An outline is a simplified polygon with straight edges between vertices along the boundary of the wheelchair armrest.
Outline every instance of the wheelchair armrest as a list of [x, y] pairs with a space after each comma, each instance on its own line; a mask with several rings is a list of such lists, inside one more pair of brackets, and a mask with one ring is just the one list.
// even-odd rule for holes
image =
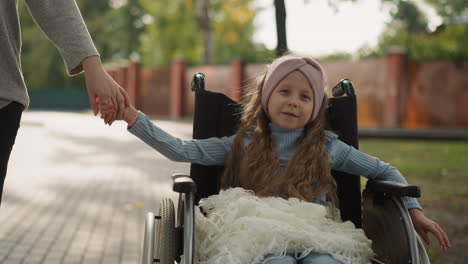
[[419, 187], [415, 185], [403, 184], [394, 182], [386, 181], [381, 181], [369, 180], [366, 184], [366, 190], [375, 193], [393, 196], [400, 197], [404, 196], [413, 197], [417, 198], [421, 196], [421, 192]]
[[194, 193], [198, 190], [195, 183], [190, 176], [183, 174], [181, 174], [177, 173], [179, 174], [175, 174], [172, 176], [173, 184], [173, 191], [180, 193], [190, 193], [188, 192]]

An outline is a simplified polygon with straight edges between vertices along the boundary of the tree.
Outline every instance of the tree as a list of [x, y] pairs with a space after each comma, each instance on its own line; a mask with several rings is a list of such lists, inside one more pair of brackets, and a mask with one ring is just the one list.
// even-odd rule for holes
[[[229, 63], [233, 57], [241, 57], [247, 62], [255, 62], [263, 59], [270, 52], [262, 45], [253, 43], [254, 26], [253, 21], [257, 11], [251, 7], [251, 0], [215, 0], [194, 2], [194, 0], [177, 1], [167, 0], [154, 1], [150, 0], [140, 0], [145, 10], [152, 18], [152, 23], [148, 24], [143, 36], [141, 49], [143, 63], [148, 66], [168, 66], [175, 57], [184, 57], [191, 64], [207, 63], [210, 61], [216, 64]], [[207, 56], [213, 56], [208, 61]]]
[[216, 63], [229, 63], [235, 57], [240, 57], [246, 62], [265, 62], [270, 60], [273, 56], [272, 52], [267, 49], [263, 44], [257, 44], [252, 40], [255, 32], [254, 20], [258, 10], [252, 7], [252, 0], [212, 0], [213, 19], [215, 43], [214, 51]]
[[[391, 46], [397, 46], [405, 47], [409, 58], [413, 60], [430, 60], [441, 59], [460, 60], [468, 58], [468, 53], [465, 47], [468, 42], [468, 26], [464, 25], [448, 25], [442, 30], [431, 32], [427, 29], [427, 22], [422, 13], [412, 1], [392, 0], [384, 0], [385, 2], [393, 5], [392, 20], [387, 26], [385, 30], [379, 37], [378, 45], [375, 48], [363, 47], [357, 52], [363, 57], [383, 56]], [[468, 2], [461, 6], [459, 1], [453, 1], [450, 8], [444, 8], [444, 14], [448, 14], [448, 10], [454, 10], [454, 6], [463, 10], [467, 10]], [[454, 16], [461, 13], [453, 11], [451, 14]], [[446, 17], [448, 21], [455, 17]], [[433, 2], [432, 0], [424, 0], [427, 2]], [[434, 1], [433, 5], [438, 6]]]
[[[77, 0], [79, 5], [84, 19], [95, 44], [99, 51], [103, 60], [109, 60], [128, 59], [131, 54], [139, 48], [140, 44], [140, 34], [144, 31], [145, 27], [144, 19], [145, 13], [143, 8], [138, 0], [115, 1]], [[121, 3], [117, 5], [114, 3]]]
[[[140, 45], [140, 35], [144, 28], [142, 8], [136, 0], [130, 0], [119, 6], [113, 6], [112, 2], [106, 1], [84, 0], [76, 0], [79, 6], [83, 17], [90, 33], [103, 61], [119, 59], [127, 59]], [[27, 11], [24, 1], [19, 1], [18, 6], [21, 23], [23, 41], [22, 50], [22, 63], [24, 76], [29, 87], [33, 89], [67, 88], [84, 87], [84, 80], [83, 76], [69, 78], [66, 73], [63, 64], [62, 58], [56, 49], [39, 29]]]
[[[138, 0], [128, 0], [125, 4], [117, 8], [110, 9], [109, 20], [115, 23], [111, 32], [115, 35], [111, 42], [108, 38], [106, 41], [116, 44], [112, 52], [113, 59], [117, 58], [128, 59], [135, 55], [136, 55], [141, 43], [140, 38], [146, 26], [144, 20], [146, 13]], [[102, 31], [106, 27], [98, 29]], [[118, 34], [116, 31], [118, 28]]]
[[195, 4], [197, 5], [196, 10], [196, 19], [199, 27], [202, 32], [203, 36], [203, 45], [204, 49], [203, 64], [212, 64], [213, 50], [212, 26], [211, 23], [209, 1], [207, 0], [200, 0]]
[[[288, 53], [287, 37], [286, 24], [286, 19], [287, 13], [285, 4], [285, 0], [274, 0], [275, 14], [276, 19], [277, 37], [277, 46], [275, 52], [276, 56], [279, 57], [287, 53]], [[345, 1], [354, 2], [358, 0], [327, 0], [330, 7], [338, 11], [338, 4]], [[308, 0], [304, 0], [304, 4], [308, 3]]]
[[427, 19], [424, 14], [423, 14], [415, 3], [411, 1], [402, 0], [398, 0], [395, 9], [391, 13], [393, 20], [401, 22], [409, 33], [424, 33], [428, 32], [428, 24]]
[[279, 57], [286, 53], [287, 53], [288, 49], [287, 41], [286, 28], [286, 9], [284, 0], [274, 0], [275, 10], [276, 19], [277, 35], [277, 39], [276, 56]]
[[467, 0], [423, 0], [427, 3], [433, 7], [434, 7], [437, 12], [442, 18], [446, 19], [450, 19], [456, 17], [463, 16], [467, 16], [468, 14], [468, 4]]
[[194, 5], [192, 1], [183, 1], [161, 0], [157, 1], [149, 0], [140, 0], [140, 1], [146, 12], [151, 18], [151, 23], [148, 24], [142, 35], [142, 43], [140, 50], [142, 57], [142, 62], [147, 66], [166, 66], [170, 64], [175, 57], [184, 57], [190, 62], [199, 63], [203, 50], [201, 43], [201, 37], [198, 33], [198, 28], [194, 16]]
[[405, 43], [401, 46], [405, 47], [408, 56], [411, 57], [411, 50], [412, 38], [414, 34], [423, 33], [428, 33], [428, 24], [427, 20], [425, 16], [414, 2], [410, 1], [402, 0], [389, 0], [395, 3], [394, 9], [391, 13], [392, 19], [393, 24], [398, 28], [398, 25], [394, 24], [399, 23], [399, 26], [404, 30], [400, 30], [400, 34], [402, 34], [405, 41]]

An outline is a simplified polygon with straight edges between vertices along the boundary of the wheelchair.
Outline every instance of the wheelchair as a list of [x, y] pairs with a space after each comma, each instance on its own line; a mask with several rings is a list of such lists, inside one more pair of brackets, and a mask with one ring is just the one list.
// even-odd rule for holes
[[[376, 254], [371, 263], [404, 263], [425, 264], [430, 262], [423, 244], [413, 227], [411, 219], [400, 198], [401, 196], [420, 197], [420, 190], [418, 186], [401, 184], [385, 181], [368, 181], [361, 194], [360, 176], [335, 171], [331, 171], [337, 183], [340, 212], [343, 221], [351, 220], [357, 228], [363, 228], [367, 237], [372, 240], [372, 248]], [[194, 207], [201, 199], [219, 193], [219, 180], [224, 168], [220, 166], [204, 166], [197, 164], [191, 164], [190, 175], [177, 174], [173, 175], [173, 191], [179, 193], [178, 205], [176, 214], [173, 201], [169, 199], [162, 199], [157, 215], [151, 212], [147, 213], [142, 260], [143, 264], [161, 263], [166, 264], [180, 263], [187, 264], [194, 264]], [[201, 73], [196, 73], [192, 81], [192, 89], [195, 93], [195, 107], [193, 129], [193, 139], [200, 139], [233, 135], [239, 123], [240, 113], [240, 105], [223, 94], [205, 91], [205, 76]], [[352, 82], [346, 78], [333, 87], [327, 114], [328, 128], [338, 134], [340, 139], [358, 149], [357, 107], [357, 100]]]

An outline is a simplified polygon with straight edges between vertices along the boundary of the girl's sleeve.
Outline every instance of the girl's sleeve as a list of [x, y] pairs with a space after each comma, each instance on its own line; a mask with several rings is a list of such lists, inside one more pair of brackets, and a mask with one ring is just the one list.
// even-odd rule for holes
[[[407, 184], [407, 182], [400, 172], [395, 167], [391, 166], [387, 163], [383, 162], [377, 158], [364, 153], [345, 143], [338, 139], [336, 134], [326, 131], [327, 139], [328, 137], [327, 151], [331, 159], [332, 169], [352, 174], [361, 175], [372, 180], [384, 180]], [[414, 208], [422, 209], [416, 198], [409, 197], [402, 197], [402, 201], [407, 209]]]
[[215, 137], [201, 140], [182, 140], [171, 135], [155, 125], [148, 119], [146, 115], [140, 112], [137, 121], [132, 127], [128, 128], [128, 131], [136, 136], [153, 148], [172, 161], [197, 163], [203, 165], [224, 165], [227, 155], [231, 150], [233, 136], [230, 137], [216, 138]]

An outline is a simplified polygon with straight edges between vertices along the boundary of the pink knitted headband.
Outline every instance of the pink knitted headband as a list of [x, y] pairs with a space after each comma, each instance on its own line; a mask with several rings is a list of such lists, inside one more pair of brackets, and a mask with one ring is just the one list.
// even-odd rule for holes
[[322, 103], [324, 95], [324, 75], [321, 66], [313, 59], [304, 57], [284, 56], [274, 61], [268, 68], [264, 84], [262, 90], [262, 97], [261, 102], [264, 110], [269, 118], [268, 109], [268, 102], [272, 92], [280, 81], [290, 73], [296, 70], [300, 71], [308, 80], [312, 88], [314, 96], [314, 109], [311, 120], [314, 120], [317, 116]]

